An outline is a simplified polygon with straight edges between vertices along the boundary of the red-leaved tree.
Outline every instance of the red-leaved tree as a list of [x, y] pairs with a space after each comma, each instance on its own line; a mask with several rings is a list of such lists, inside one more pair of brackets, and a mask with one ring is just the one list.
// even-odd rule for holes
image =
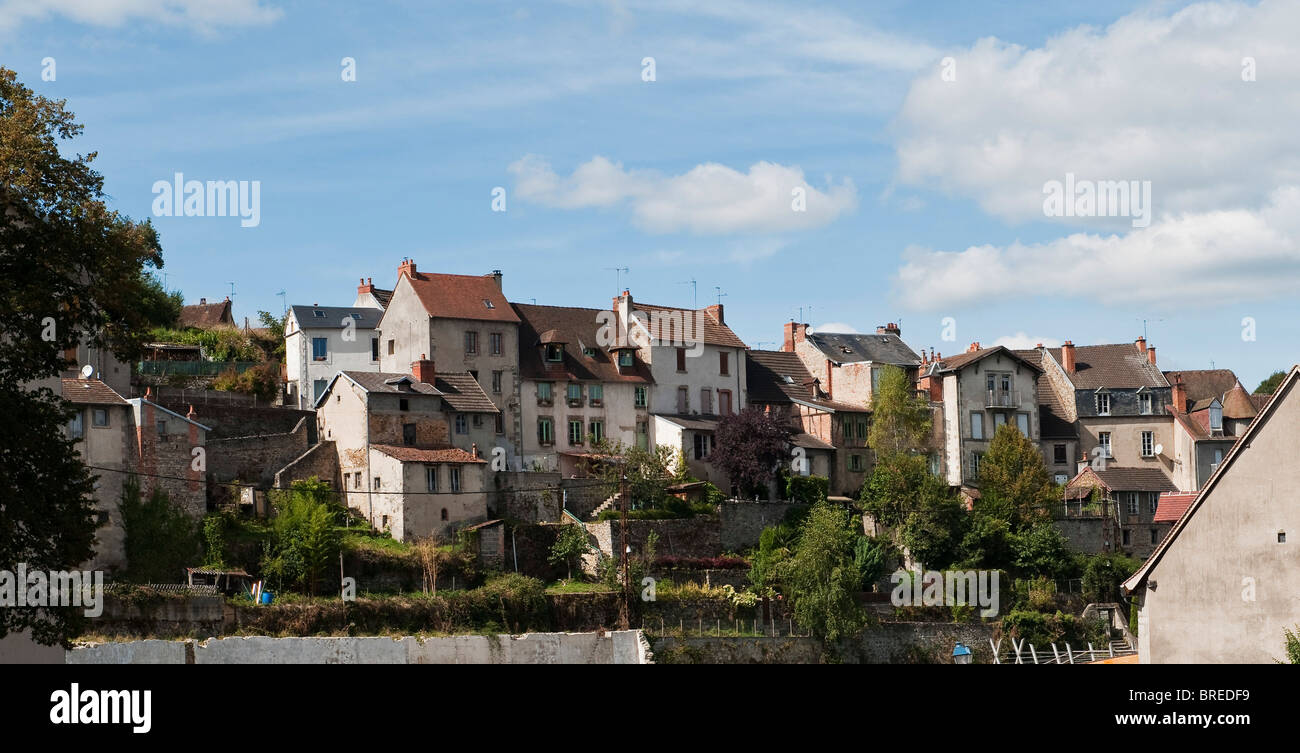
[[714, 448], [709, 457], [709, 462], [724, 473], [747, 495], [766, 487], [776, 476], [778, 466], [789, 458], [789, 445], [790, 427], [757, 407], [751, 406], [738, 413], [722, 418], [715, 433]]

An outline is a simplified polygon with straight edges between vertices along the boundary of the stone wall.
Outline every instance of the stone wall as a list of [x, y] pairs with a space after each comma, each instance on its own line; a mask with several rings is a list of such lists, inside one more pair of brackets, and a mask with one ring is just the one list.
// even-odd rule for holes
[[[865, 630], [857, 637], [841, 641], [836, 650], [839, 661], [852, 664], [892, 664], [951, 663], [951, 652], [958, 640], [971, 648], [975, 663], [992, 663], [992, 651], [989, 641], [993, 633], [993, 625], [977, 623], [881, 623]], [[650, 640], [658, 663], [756, 664], [819, 663], [824, 660], [821, 643], [815, 638], [782, 636], [778, 637], [680, 637], [666, 635]]]
[[[643, 551], [647, 536], [652, 532], [658, 533], [657, 556], [700, 557], [716, 557], [722, 554], [722, 548], [719, 518], [715, 516], [698, 516], [691, 518], [655, 520], [628, 520], [629, 542], [635, 556]], [[595, 539], [596, 544], [604, 555], [613, 556], [616, 548], [620, 547], [621, 535], [619, 520], [607, 520], [584, 524]]]
[[801, 503], [789, 502], [755, 502], [739, 500], [728, 500], [720, 505], [720, 537], [723, 550], [731, 552], [738, 552], [746, 548], [757, 546], [763, 529], [781, 523], [788, 511], [793, 508], [807, 506]]
[[289, 432], [214, 439], [207, 440], [207, 460], [209, 479], [216, 482], [239, 481], [254, 483], [260, 486], [270, 486], [274, 481], [276, 473], [309, 449], [308, 428], [312, 422], [304, 416]]
[[[1102, 553], [1116, 550], [1117, 526], [1111, 517], [1080, 517], [1058, 518], [1053, 522], [1074, 551], [1090, 554]], [[1105, 544], [1109, 540], [1109, 547]]]
[[207, 436], [209, 440], [265, 434], [281, 434], [293, 431], [299, 422], [306, 417], [310, 441], [316, 441], [315, 411], [260, 406], [206, 403], [201, 400], [188, 402], [166, 393], [156, 401], [165, 407], [185, 416], [192, 404], [195, 412], [195, 420], [211, 429]]
[[296, 480], [306, 479], [314, 476], [331, 484], [333, 489], [342, 489], [341, 479], [336, 449], [334, 441], [322, 441], [286, 465], [274, 475], [273, 484], [275, 488], [287, 488]]
[[561, 499], [555, 489], [561, 482], [560, 474], [553, 472], [503, 472], [492, 473], [488, 496], [489, 515], [527, 523], [556, 522], [560, 519]]

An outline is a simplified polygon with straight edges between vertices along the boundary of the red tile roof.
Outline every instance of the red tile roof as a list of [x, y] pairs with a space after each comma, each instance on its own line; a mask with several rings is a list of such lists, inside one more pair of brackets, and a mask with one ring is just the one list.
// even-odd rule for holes
[[[634, 312], [644, 312], [642, 321], [652, 338], [663, 343], [701, 341], [707, 345], [741, 348], [747, 347], [743, 341], [706, 309], [696, 310], [647, 304], [633, 301], [632, 308]], [[675, 330], [680, 321], [681, 331]]]
[[486, 463], [486, 461], [462, 449], [451, 447], [428, 449], [405, 446], [371, 444], [371, 448], [402, 462], [435, 463]]
[[430, 317], [485, 321], [518, 322], [518, 317], [510, 306], [493, 276], [489, 275], [479, 276], [427, 273], [416, 272], [414, 276], [402, 275], [396, 288], [400, 289], [403, 278], [407, 281]]
[[[616, 354], [598, 345], [599, 330], [602, 324], [601, 315], [609, 316], [610, 312], [599, 309], [519, 304], [511, 304], [520, 319], [519, 344], [520, 372], [525, 379], [548, 380], [653, 383], [649, 367], [635, 356], [633, 366], [620, 370], [617, 365]], [[565, 344], [563, 361], [559, 363], [545, 363], [541, 343], [556, 342]], [[587, 355], [585, 348], [595, 349], [593, 354]]]
[[63, 378], [62, 383], [62, 395], [64, 399], [74, 404], [89, 405], [127, 405], [128, 403], [124, 398], [110, 387], [98, 379]]
[[1164, 492], [1159, 495], [1157, 510], [1152, 522], [1161, 523], [1174, 523], [1182, 516], [1197, 496], [1197, 492], [1179, 493]]
[[216, 303], [202, 303], [183, 306], [177, 323], [180, 328], [196, 328], [205, 329], [222, 325], [234, 325], [230, 301], [227, 297], [224, 301]]

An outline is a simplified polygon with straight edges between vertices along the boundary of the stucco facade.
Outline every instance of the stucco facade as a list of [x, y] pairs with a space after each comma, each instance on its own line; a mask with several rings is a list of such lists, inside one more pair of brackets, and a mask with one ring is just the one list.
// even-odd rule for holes
[[310, 410], [324, 388], [337, 372], [346, 370], [357, 371], [380, 371], [379, 350], [380, 338], [375, 328], [382, 313], [380, 309], [304, 306], [294, 305], [290, 310], [285, 327], [287, 387], [298, 409]]

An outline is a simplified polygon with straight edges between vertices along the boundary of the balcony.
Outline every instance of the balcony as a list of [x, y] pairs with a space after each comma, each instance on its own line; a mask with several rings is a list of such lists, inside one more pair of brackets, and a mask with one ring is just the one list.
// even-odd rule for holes
[[1013, 389], [1011, 390], [989, 390], [986, 394], [986, 407], [990, 409], [1014, 409], [1018, 408], [1020, 404], [1018, 391]]

